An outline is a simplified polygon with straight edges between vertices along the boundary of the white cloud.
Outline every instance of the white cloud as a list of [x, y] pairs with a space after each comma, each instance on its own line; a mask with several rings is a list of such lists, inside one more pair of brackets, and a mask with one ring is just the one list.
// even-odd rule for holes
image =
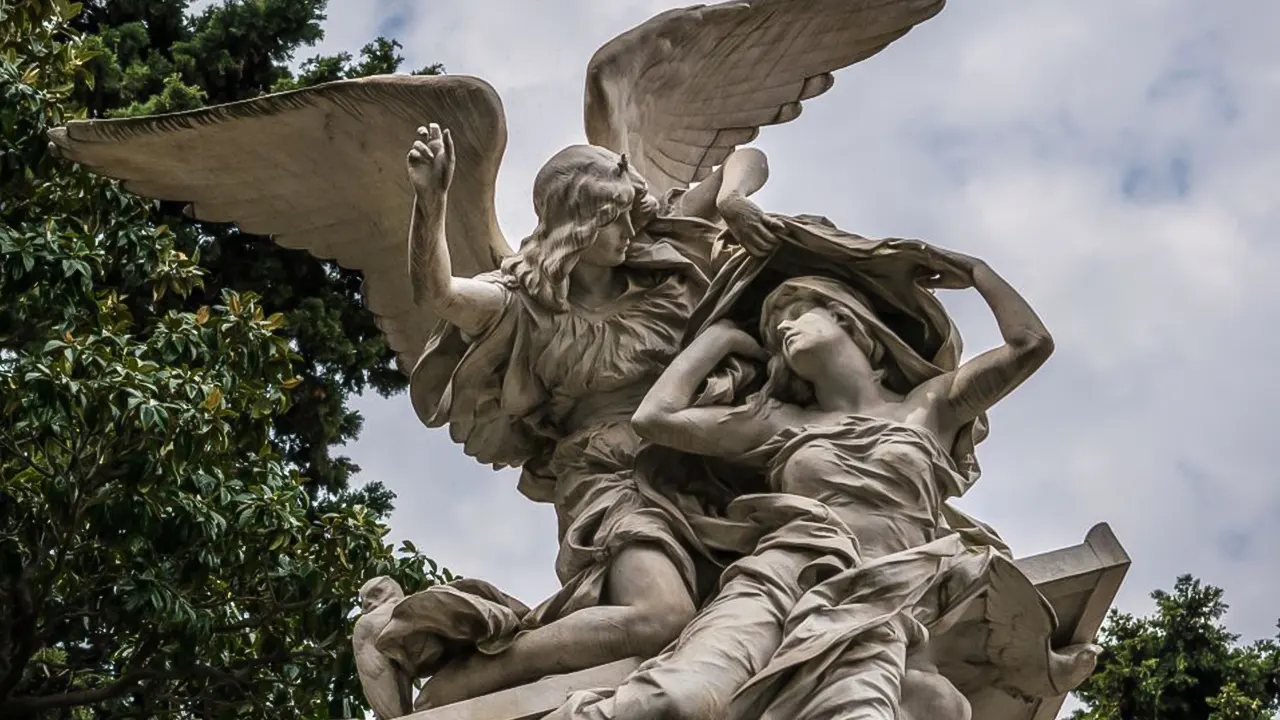
[[[916, 236], [982, 256], [1031, 298], [1057, 336], [1059, 352], [1043, 372], [993, 412], [993, 437], [979, 449], [987, 473], [964, 505], [1000, 529], [1021, 555], [1077, 543], [1093, 522], [1109, 521], [1135, 560], [1120, 607], [1145, 613], [1147, 593], [1187, 571], [1226, 588], [1232, 628], [1250, 638], [1273, 634], [1280, 591], [1280, 489], [1270, 452], [1280, 419], [1278, 312], [1276, 227], [1280, 226], [1280, 152], [1273, 133], [1280, 124], [1280, 5], [1263, 0], [1220, 3], [1210, 12], [1194, 0], [1028, 1], [955, 4], [873, 60], [841, 73], [832, 92], [811, 102], [795, 124], [765, 130], [758, 144], [770, 155], [773, 176], [759, 200], [770, 210], [823, 213], [847, 229], [870, 235]], [[603, 41], [669, 5], [658, 1], [529, 3], [512, 0], [425, 3], [331, 0], [326, 49], [358, 49], [389, 16], [403, 18], [396, 32], [412, 67], [442, 61], [450, 72], [483, 76], [502, 93], [512, 131], [499, 189], [499, 215], [512, 241], [532, 226], [528, 187], [539, 164], [566, 143], [581, 141], [582, 78], [588, 57]], [[549, 511], [517, 496], [514, 473], [495, 473], [466, 459], [444, 434], [419, 427], [405, 397], [362, 400], [367, 430], [350, 452], [366, 471], [401, 494], [392, 530], [459, 571], [493, 580], [530, 602], [553, 590], [554, 522]], [[973, 349], [998, 340], [984, 306], [972, 296], [947, 297]]]

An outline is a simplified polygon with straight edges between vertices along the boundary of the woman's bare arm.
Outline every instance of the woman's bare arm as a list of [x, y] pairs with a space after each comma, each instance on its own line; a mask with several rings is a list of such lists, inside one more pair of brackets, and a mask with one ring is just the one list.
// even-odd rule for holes
[[498, 285], [474, 279], [454, 277], [446, 236], [447, 200], [455, 162], [453, 144], [449, 131], [433, 125], [419, 129], [420, 138], [408, 154], [408, 170], [416, 193], [410, 228], [408, 265], [414, 301], [431, 309], [435, 314], [468, 333], [478, 332], [492, 322], [503, 310], [505, 303], [504, 291]]
[[987, 302], [992, 311], [1004, 342], [1002, 346], [986, 352], [961, 365], [958, 369], [929, 382], [922, 390], [936, 397], [937, 409], [943, 424], [954, 430], [975, 419], [1013, 391], [1045, 363], [1054, 350], [1053, 341], [1047, 329], [1026, 300], [1000, 276], [982, 261], [948, 251], [947, 256], [972, 280], [973, 286]]
[[701, 383], [728, 354], [735, 353], [763, 359], [766, 353], [745, 333], [727, 324], [718, 324], [709, 328], [676, 357], [648, 393], [633, 417], [633, 425], [637, 433], [651, 442], [694, 454], [733, 458], [757, 448], [780, 430], [770, 416], [730, 406], [692, 407], [692, 401]]

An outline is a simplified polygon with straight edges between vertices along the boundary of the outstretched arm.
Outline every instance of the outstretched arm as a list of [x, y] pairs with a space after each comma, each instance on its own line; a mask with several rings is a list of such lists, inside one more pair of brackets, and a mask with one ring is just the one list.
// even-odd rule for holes
[[960, 274], [972, 281], [972, 285], [987, 302], [992, 311], [1005, 344], [977, 356], [954, 371], [925, 384], [916, 393], [934, 394], [940, 404], [937, 408], [943, 425], [954, 430], [975, 419], [1014, 390], [1045, 363], [1054, 350], [1052, 338], [1040, 319], [1022, 296], [983, 261], [956, 253], [941, 251]]
[[675, 358], [648, 393], [633, 417], [633, 426], [640, 436], [652, 442], [694, 454], [733, 458], [755, 449], [777, 432], [777, 419], [729, 406], [691, 407], [697, 389], [717, 365], [731, 353], [762, 359], [768, 358], [766, 353], [750, 336], [728, 323], [722, 322], [710, 327]]
[[450, 133], [433, 124], [428, 128], [419, 128], [419, 136], [408, 156], [408, 167], [415, 194], [409, 241], [409, 270], [415, 303], [426, 305], [436, 314], [465, 332], [474, 333], [483, 329], [502, 312], [505, 301], [502, 289], [494, 284], [469, 278], [454, 277], [446, 237], [447, 200], [455, 163], [453, 143]]

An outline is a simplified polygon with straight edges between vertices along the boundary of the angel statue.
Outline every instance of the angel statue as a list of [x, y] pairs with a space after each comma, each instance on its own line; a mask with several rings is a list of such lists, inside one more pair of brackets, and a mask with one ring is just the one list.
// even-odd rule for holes
[[[963, 720], [991, 716], [969, 702], [991, 688], [1022, 699], [1055, 696], [1071, 690], [1092, 673], [1099, 649], [1089, 644], [1052, 647], [1056, 618], [1051, 607], [1012, 562], [996, 536], [947, 506], [977, 479], [971, 452], [984, 412], [1030, 377], [1053, 352], [1051, 336], [1027, 302], [989, 266], [974, 258], [912, 241], [870, 241], [822, 224], [778, 219], [789, 226], [789, 238], [768, 261], [744, 259], [744, 271], [706, 300], [712, 311], [697, 336], [653, 385], [633, 417], [642, 438], [693, 454], [723, 457], [764, 472], [770, 489], [733, 500], [717, 533], [723, 542], [739, 542], [742, 558], [725, 569], [719, 590], [668, 649], [642, 666], [614, 691], [578, 693], [547, 720], [685, 719], [790, 720], [839, 717], [866, 720]], [[959, 341], [930, 291], [933, 287], [975, 288], [992, 309], [1005, 344], [958, 365]], [[731, 355], [767, 363], [767, 380], [736, 404], [699, 406], [694, 400], [709, 375]], [[885, 321], [887, 314], [897, 327], [917, 327], [912, 343]], [[739, 327], [744, 318], [755, 318], [755, 335]]]
[[643, 442], [629, 422], [645, 393], [680, 349], [685, 327], [716, 269], [722, 231], [751, 256], [767, 255], [783, 228], [744, 199], [763, 185], [767, 170], [762, 154], [743, 148], [763, 126], [791, 121], [803, 102], [831, 89], [834, 71], [872, 56], [942, 9], [943, 0], [751, 0], [667, 11], [615, 38], [597, 51], [586, 70], [586, 142], [560, 151], [537, 173], [532, 193], [538, 224], [513, 253], [497, 225], [494, 183], [507, 138], [503, 108], [493, 87], [476, 78], [385, 76], [346, 81], [173, 115], [69, 123], [51, 134], [61, 153], [147, 197], [188, 201], [195, 219], [226, 222], [364, 273], [363, 296], [411, 383], [411, 401], [425, 426], [445, 426], [467, 454], [495, 467], [522, 467], [519, 490], [535, 501], [554, 503], [558, 518], [560, 591], [532, 610], [484, 582], [468, 581], [429, 588], [400, 600], [376, 642], [377, 649], [418, 678], [431, 676], [415, 705], [437, 706], [539, 678], [637, 655], [653, 656], [677, 636], [718, 577], [720, 557], [709, 557], [690, 521], [734, 492], [635, 471]]

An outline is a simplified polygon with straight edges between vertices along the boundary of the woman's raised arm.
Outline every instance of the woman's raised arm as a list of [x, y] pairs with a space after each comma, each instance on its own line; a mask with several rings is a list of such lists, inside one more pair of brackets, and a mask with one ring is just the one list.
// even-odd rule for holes
[[915, 393], [933, 393], [940, 403], [938, 409], [942, 423], [954, 430], [975, 419], [1013, 391], [1045, 363], [1054, 350], [1053, 341], [1047, 329], [1026, 300], [983, 261], [951, 251], [937, 251], [951, 265], [949, 269], [969, 281], [987, 302], [997, 322], [1004, 344], [975, 357], [955, 370], [925, 384]]

